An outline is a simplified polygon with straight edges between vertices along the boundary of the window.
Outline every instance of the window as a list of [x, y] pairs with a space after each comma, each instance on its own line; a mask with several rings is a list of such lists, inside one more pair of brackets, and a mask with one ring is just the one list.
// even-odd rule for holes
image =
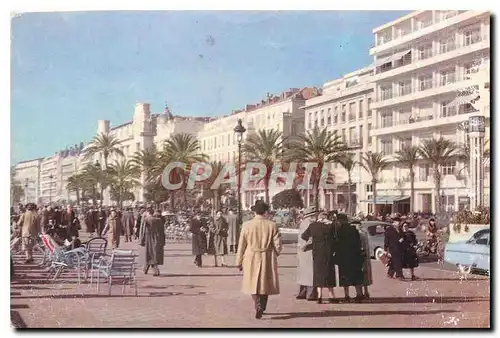
[[368, 98], [367, 105], [367, 116], [370, 117], [372, 116], [372, 112], [371, 107], [372, 99], [370, 98]]
[[403, 150], [403, 149], [411, 147], [412, 143], [412, 138], [410, 137], [406, 137], [408, 138], [402, 138], [400, 141], [400, 149]]
[[341, 137], [343, 142], [345, 143], [346, 141], [346, 129], [342, 129], [342, 133]]
[[411, 93], [411, 80], [409, 81], [401, 81], [398, 83], [399, 89], [399, 96], [403, 96], [407, 95]]
[[373, 186], [370, 184], [366, 184], [365, 187], [365, 191], [368, 192], [373, 192]]
[[481, 230], [475, 233], [472, 238], [467, 242], [472, 243], [473, 243], [481, 245], [489, 245], [490, 234], [490, 230], [488, 229], [483, 229], [485, 230]]
[[454, 175], [456, 166], [456, 162], [454, 161], [449, 161], [451, 162], [444, 163], [441, 167], [442, 174], [443, 176], [450, 175]]
[[418, 59], [421, 60], [428, 59], [426, 58], [432, 57], [432, 44], [427, 44], [429, 45], [426, 45], [418, 47], [417, 56], [418, 54]]
[[331, 113], [331, 108], [328, 108], [327, 117], [327, 125], [331, 125], [332, 120]]
[[228, 134], [227, 137], [227, 143], [229, 147], [230, 144], [230, 134]]
[[381, 94], [381, 100], [385, 100], [393, 98], [392, 97], [392, 87], [382, 87], [380, 88]]
[[350, 144], [354, 144], [355, 143], [357, 139], [357, 135], [355, 129], [355, 127], [351, 127], [349, 130], [349, 142]]
[[440, 72], [440, 85], [442, 86], [450, 84], [455, 82], [455, 70], [453, 69], [447, 69], [449, 70], [444, 70]]
[[341, 120], [342, 123], [345, 123], [346, 121], [346, 105], [344, 104], [343, 106], [342, 104]]
[[463, 44], [464, 46], [468, 46], [478, 42], [481, 41], [480, 30], [481, 29], [476, 29], [472, 30], [466, 31], [463, 33]]
[[308, 129], [312, 129], [312, 114], [310, 111], [308, 118]]
[[140, 142], [137, 142], [136, 145], [136, 151], [139, 151], [140, 149]]
[[217, 139], [215, 136], [214, 141], [214, 149], [217, 148]]
[[381, 148], [383, 153], [387, 155], [391, 155], [393, 153], [392, 144], [392, 140], [382, 140], [381, 143]]
[[333, 124], [337, 124], [338, 122], [338, 116], [335, 114], [333, 118]]
[[477, 111], [471, 103], [467, 103], [460, 105], [458, 108], [458, 114], [465, 114], [475, 112]]
[[427, 90], [432, 88], [432, 75], [424, 75], [419, 77], [419, 90], [422, 91]]
[[381, 116], [381, 127], [384, 128], [388, 127], [392, 127], [393, 123], [392, 122], [392, 113], [383, 113]]
[[373, 124], [369, 123], [367, 128], [368, 136], [368, 144], [370, 145], [372, 144], [372, 140], [371, 133], [372, 125]]
[[349, 104], [349, 121], [351, 121], [355, 120], [356, 114], [355, 115], [356, 104], [357, 103], [353, 102]]
[[346, 82], [346, 88], [352, 87], [353, 86], [357, 84], [358, 84], [358, 79], [356, 78], [348, 80]]
[[471, 63], [469, 63], [464, 65], [464, 78], [466, 79], [470, 79], [470, 76], [473, 74], [477, 73], [479, 69], [478, 68], [475, 64]]
[[403, 110], [402, 108], [399, 112], [399, 114], [398, 119], [400, 124], [405, 124], [409, 123], [409, 121], [412, 115], [412, 111], [410, 110]]
[[325, 121], [324, 114], [324, 110], [321, 110], [321, 120], [320, 124], [323, 128]]
[[359, 113], [358, 117], [361, 118], [363, 118], [363, 105], [364, 101], [362, 100], [360, 100], [359, 103], [359, 107], [358, 111]]
[[453, 36], [448, 37], [448, 38], [440, 40], [439, 45], [439, 50], [441, 54], [449, 52], [455, 49], [455, 37]]
[[456, 115], [456, 106], [449, 105], [451, 101], [443, 101], [442, 103], [441, 101], [441, 106], [440, 117], [445, 117], [452, 116]]

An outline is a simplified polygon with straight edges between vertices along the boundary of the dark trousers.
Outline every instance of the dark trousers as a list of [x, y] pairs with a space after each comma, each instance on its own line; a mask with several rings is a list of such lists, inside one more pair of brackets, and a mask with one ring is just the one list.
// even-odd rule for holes
[[194, 262], [196, 266], [197, 265], [199, 267], [203, 266], [202, 265], [202, 255], [196, 255], [195, 258]]
[[105, 223], [99, 222], [98, 221], [96, 229], [97, 233], [97, 234], [100, 238], [102, 235], [102, 233], [105, 227]]
[[230, 249], [229, 252], [234, 253], [238, 252], [237, 251], [237, 245], [230, 245]]
[[390, 260], [387, 275], [391, 277], [395, 276], [397, 278], [403, 277], [402, 262], [402, 254], [398, 253], [393, 255], [392, 256]]
[[306, 286], [301, 285], [300, 284], [298, 297], [301, 298], [311, 300], [316, 300], [318, 296], [316, 287]]
[[257, 311], [261, 310], [262, 312], [266, 311], [268, 299], [268, 295], [262, 295], [254, 294], [253, 293], [252, 298], [254, 302], [256, 312]]

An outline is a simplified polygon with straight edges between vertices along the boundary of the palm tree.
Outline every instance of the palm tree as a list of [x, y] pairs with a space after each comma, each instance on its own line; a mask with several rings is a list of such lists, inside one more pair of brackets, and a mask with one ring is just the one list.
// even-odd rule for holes
[[83, 179], [82, 174], [74, 174], [68, 178], [68, 183], [67, 181], [66, 189], [70, 192], [72, 191], [76, 193], [77, 204], [79, 205], [80, 203], [80, 199], [81, 193], [83, 189]]
[[119, 148], [120, 142], [116, 137], [110, 134], [106, 133], [102, 133], [95, 136], [88, 147], [85, 150], [85, 158], [88, 159], [92, 157], [93, 155], [102, 153], [104, 161], [104, 167], [107, 168], [108, 166], [108, 157], [115, 154], [123, 157], [124, 155], [123, 151]]
[[256, 183], [262, 181], [264, 185], [266, 203], [269, 203], [269, 185], [273, 167], [282, 160], [283, 148], [283, 143], [284, 141], [282, 132], [274, 129], [269, 130], [259, 130], [257, 134], [252, 134], [247, 138], [242, 146], [242, 153], [246, 162], [256, 162], [264, 164], [266, 167], [266, 171], [263, 178]]
[[[164, 146], [158, 159], [158, 163], [152, 169], [152, 180], [161, 180], [164, 168], [171, 162], [180, 162], [186, 164], [186, 169], [176, 168], [170, 172], [170, 182], [175, 183], [179, 183], [182, 179], [183, 183], [181, 189], [184, 193], [184, 202], [187, 206], [187, 197], [186, 190], [187, 180], [183, 179], [189, 174], [192, 164], [198, 162], [203, 162], [207, 161], [207, 156], [201, 152], [201, 146], [199, 140], [193, 135], [185, 133], [180, 133], [173, 135], [164, 142]], [[175, 191], [171, 191], [171, 206], [172, 210], [175, 210]]]
[[153, 146], [144, 150], [139, 150], [132, 156], [131, 163], [138, 166], [141, 170], [146, 176], [146, 181], [148, 181], [151, 176], [153, 170], [158, 163], [160, 155], [156, 147], [153, 144]]
[[441, 210], [440, 205], [440, 196], [439, 192], [441, 188], [441, 174], [440, 170], [442, 165], [452, 160], [457, 156], [456, 149], [457, 151], [457, 145], [453, 142], [442, 137], [437, 139], [424, 140], [419, 149], [420, 156], [425, 160], [432, 163], [433, 167], [433, 173], [435, 185], [435, 212], [439, 212]]
[[341, 157], [339, 160], [340, 165], [347, 171], [348, 177], [348, 210], [349, 215], [352, 215], [352, 207], [351, 209], [352, 199], [351, 193], [352, 185], [352, 178], [351, 176], [354, 169], [357, 163], [357, 162], [354, 158], [355, 154], [351, 153], [346, 153], [345, 156]]
[[414, 211], [415, 197], [414, 183], [415, 181], [415, 167], [419, 159], [419, 148], [416, 146], [410, 146], [406, 147], [403, 147], [402, 150], [396, 152], [396, 156], [395, 157], [398, 163], [408, 168], [409, 169], [410, 187], [410, 211], [412, 212]]
[[[464, 144], [459, 146], [457, 144], [457, 156], [460, 161], [464, 162], [464, 167], [460, 169], [457, 173], [458, 176], [464, 170], [470, 171], [470, 146], [469, 142]], [[489, 139], [488, 139], [484, 141], [483, 159], [484, 158], [489, 158], [490, 156], [489, 141]]]
[[226, 193], [228, 188], [227, 184], [224, 184], [213, 187], [214, 182], [223, 170], [224, 164], [221, 162], [212, 161], [210, 164], [212, 171], [210, 177], [200, 183], [203, 190], [203, 196], [201, 196], [205, 199], [210, 198], [212, 201], [213, 210], [219, 210], [221, 206], [221, 197]]
[[[91, 188], [92, 195], [93, 199], [102, 199], [104, 190], [109, 186], [109, 180], [108, 171], [104, 169], [101, 169], [91, 164], [89, 164], [83, 168], [82, 173], [82, 180], [84, 185]], [[97, 196], [97, 188], [99, 188], [100, 193]]]
[[362, 158], [361, 165], [371, 176], [371, 180], [373, 193], [373, 204], [374, 206], [373, 211], [376, 215], [376, 202], [377, 192], [376, 185], [379, 179], [379, 175], [389, 164], [388, 160], [385, 158], [383, 153], [379, 152], [368, 152], [363, 154]]
[[121, 208], [123, 203], [124, 197], [131, 194], [130, 190], [139, 185], [140, 185], [138, 178], [140, 174], [140, 168], [135, 165], [129, 160], [122, 159], [121, 161], [116, 161], [110, 166], [108, 170], [109, 182], [114, 199], [115, 199], [120, 207]]
[[313, 170], [311, 177], [313, 184], [313, 188], [315, 191], [315, 206], [319, 209], [319, 187], [323, 170], [329, 163], [339, 162], [344, 155], [347, 149], [346, 145], [339, 136], [334, 136], [329, 133], [325, 129], [321, 130], [316, 127], [312, 130], [301, 134], [289, 142], [289, 147], [285, 153], [285, 159], [289, 162], [296, 162], [305, 163], [310, 162], [318, 164]]

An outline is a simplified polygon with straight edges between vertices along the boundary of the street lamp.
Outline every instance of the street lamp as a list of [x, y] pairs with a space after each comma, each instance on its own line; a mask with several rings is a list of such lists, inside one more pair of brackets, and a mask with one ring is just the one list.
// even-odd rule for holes
[[28, 194], [27, 196], [28, 183], [29, 181], [27, 177], [25, 180], [24, 188], [26, 189], [24, 189], [25, 205], [28, 203]]
[[52, 173], [49, 177], [50, 181], [49, 182], [49, 204], [51, 203], [52, 197], [52, 193], [51, 188], [52, 190], [52, 183], [53, 177]]
[[238, 123], [234, 130], [237, 136], [238, 148], [238, 182], [237, 186], [238, 208], [238, 224], [241, 228], [242, 221], [241, 208], [241, 150], [243, 135], [244, 134], [246, 130], [242, 124], [242, 120], [238, 118]]
[[444, 190], [441, 190], [441, 198], [440, 209], [442, 210], [440, 210], [443, 214], [445, 211], [445, 203], [446, 203], [445, 201], [446, 197], [444, 193]]

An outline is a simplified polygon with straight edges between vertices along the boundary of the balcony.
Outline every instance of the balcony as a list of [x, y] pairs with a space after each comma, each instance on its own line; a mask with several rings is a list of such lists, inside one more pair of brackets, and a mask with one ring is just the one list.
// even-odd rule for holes
[[355, 119], [355, 114], [353, 113], [349, 113], [348, 115], [349, 121], [354, 121]]
[[372, 103], [373, 108], [377, 109], [394, 105], [415, 101], [419, 101], [432, 96], [435, 96], [451, 92], [457, 92], [464, 88], [477, 85], [477, 81], [471, 78], [466, 74], [449, 73], [445, 75], [430, 81], [425, 82], [425, 85], [421, 85], [414, 88], [409, 92], [404, 92], [405, 95], [399, 95], [400, 91], [396, 91], [393, 96], [391, 91], [389, 96], [387, 91], [381, 92], [379, 101]]
[[457, 16], [456, 12], [452, 17], [442, 19], [437, 17], [434, 21], [426, 19], [428, 20], [421, 21], [415, 24], [413, 31], [408, 34], [397, 36], [392, 40], [392, 36], [388, 36], [383, 39], [379, 40], [377, 46], [370, 49], [369, 53], [372, 55], [385, 52], [393, 48], [406, 44], [408, 44], [412, 41], [420, 38], [426, 35], [447, 29], [460, 23], [472, 22], [476, 20], [478, 16], [486, 15], [490, 15], [490, 11], [459, 11]]
[[400, 74], [414, 71], [418, 68], [422, 68], [440, 63], [449, 62], [449, 60], [458, 57], [480, 52], [482, 50], [490, 48], [490, 39], [488, 34], [481, 37], [478, 37], [468, 45], [464, 44], [460, 46], [458, 45], [446, 45], [446, 47], [435, 52], [429, 51], [425, 53], [426, 58], [422, 60], [418, 51], [414, 50], [417, 55], [413, 60], [402, 62], [398, 62], [394, 61], [390, 66], [378, 67], [376, 73], [373, 77], [374, 82], [384, 79], [400, 75]]
[[348, 148], [352, 149], [353, 148], [359, 148], [363, 146], [363, 139], [361, 138], [357, 139], [351, 139], [347, 144]]

